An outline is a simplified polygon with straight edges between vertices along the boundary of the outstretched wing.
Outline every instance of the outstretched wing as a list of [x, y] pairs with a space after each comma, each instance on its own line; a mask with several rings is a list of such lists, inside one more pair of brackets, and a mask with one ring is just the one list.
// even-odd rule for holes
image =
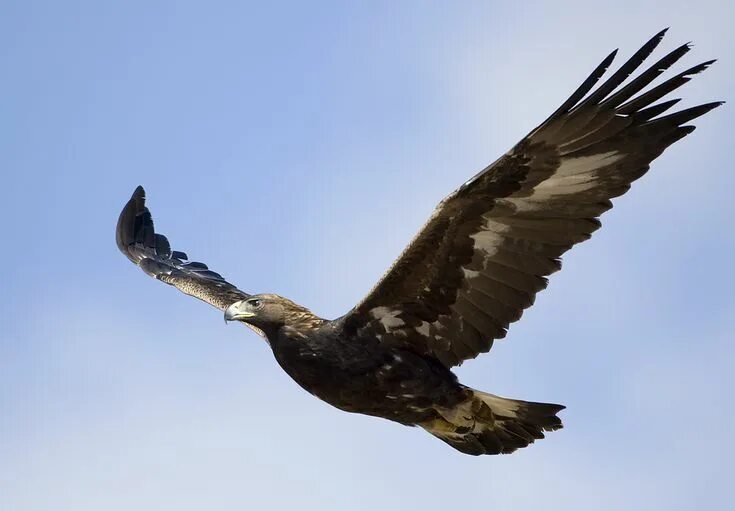
[[123, 254], [150, 276], [175, 287], [183, 292], [206, 302], [221, 310], [225, 309], [234, 302], [245, 299], [251, 296], [229, 283], [220, 275], [208, 269], [205, 264], [197, 262], [189, 262], [185, 253], [172, 250], [166, 236], [155, 233], [151, 213], [145, 205], [145, 193], [142, 187], [138, 186], [120, 214], [116, 231], [116, 239], [118, 247]]
[[358, 335], [375, 335], [383, 341], [436, 357], [449, 367], [489, 350], [494, 340], [504, 337], [507, 329], [534, 301], [535, 294], [547, 286], [547, 276], [561, 268], [560, 256], [600, 227], [599, 216], [612, 207], [611, 198], [624, 194], [666, 148], [696, 128], [685, 124], [721, 104], [710, 103], [660, 116], [680, 100], [672, 99], [653, 105], [715, 61], [706, 62], [682, 72], [644, 93], [640, 91], [689, 51], [689, 44], [675, 49], [622, 87], [624, 80], [638, 68], [663, 38], [664, 30], [651, 39], [597, 89], [589, 93], [611, 64], [616, 52], [606, 58], [562, 106], [507, 153], [439, 203], [431, 218], [374, 289], [344, 319], [344, 328]]

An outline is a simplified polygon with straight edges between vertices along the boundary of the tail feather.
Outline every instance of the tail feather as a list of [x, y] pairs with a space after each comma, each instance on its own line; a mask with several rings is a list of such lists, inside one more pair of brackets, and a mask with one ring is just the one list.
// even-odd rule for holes
[[467, 388], [467, 399], [452, 409], [437, 409], [439, 416], [431, 421], [421, 424], [424, 429], [461, 452], [472, 455], [493, 454], [506, 454], [527, 446], [536, 440], [544, 438], [544, 432], [563, 428], [561, 419], [555, 415], [566, 407], [561, 405], [531, 402], [509, 399]]

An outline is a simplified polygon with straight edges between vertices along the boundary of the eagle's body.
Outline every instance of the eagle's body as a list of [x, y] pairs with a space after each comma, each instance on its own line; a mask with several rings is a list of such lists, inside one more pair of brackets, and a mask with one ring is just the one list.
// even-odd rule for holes
[[373, 333], [353, 331], [347, 317], [329, 321], [316, 317], [308, 311], [277, 295], [259, 295], [259, 299], [265, 299], [284, 306], [288, 320], [279, 328], [264, 331], [279, 366], [305, 390], [341, 410], [380, 417], [410, 426], [419, 426], [458, 449], [469, 454], [510, 452], [543, 437], [543, 431], [560, 428], [562, 423], [555, 415], [564, 406], [511, 400], [476, 391], [460, 384], [452, 371], [432, 357], [422, 356], [411, 350], [386, 345]]
[[316, 329], [300, 329], [291, 325], [267, 337], [278, 364], [304, 389], [339, 409], [387, 418], [408, 425], [414, 425], [434, 418], [433, 405], [451, 407], [461, 402], [463, 391], [453, 373], [437, 361], [416, 354], [408, 350], [386, 346], [376, 338], [369, 336], [357, 338], [345, 332], [343, 321], [326, 321]]
[[665, 30], [652, 38], [601, 85], [593, 90], [616, 54], [609, 55], [555, 112], [505, 154], [443, 200], [423, 228], [370, 293], [342, 317], [330, 322], [285, 298], [272, 294], [251, 295], [237, 288], [203, 264], [189, 261], [185, 253], [172, 250], [166, 237], [155, 232], [143, 189], [138, 187], [120, 215], [117, 228], [117, 247], [146, 273], [222, 310], [226, 320], [241, 321], [267, 339], [279, 364], [302, 388], [340, 409], [389, 419], [403, 424], [419, 426], [466, 454], [504, 454], [529, 444], [562, 425], [556, 415], [564, 406], [506, 399], [462, 386], [450, 368], [489, 350], [547, 285], [547, 276], [561, 268], [560, 255], [587, 238], [601, 225], [597, 218], [612, 207], [611, 199], [627, 192], [632, 182], [647, 172], [650, 163], [668, 147], [695, 129], [687, 123], [722, 104], [716, 101], [663, 115], [680, 100], [673, 99], [655, 103], [708, 67], [713, 60], [695, 66], [643, 91], [690, 50], [689, 44], [678, 47], [623, 85], [662, 40]]

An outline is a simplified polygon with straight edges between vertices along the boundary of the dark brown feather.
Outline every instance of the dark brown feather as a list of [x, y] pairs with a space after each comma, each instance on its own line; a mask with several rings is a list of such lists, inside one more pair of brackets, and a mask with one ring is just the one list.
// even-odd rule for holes
[[145, 203], [145, 193], [142, 187], [138, 186], [120, 214], [116, 230], [116, 240], [119, 250], [131, 261], [138, 266], [147, 274], [178, 289], [187, 294], [195, 297], [223, 310], [234, 302], [248, 298], [250, 295], [236, 288], [217, 273], [210, 270], [205, 264], [197, 262], [189, 262], [185, 253], [178, 251], [171, 251], [170, 243], [165, 236], [155, 233], [152, 217]]

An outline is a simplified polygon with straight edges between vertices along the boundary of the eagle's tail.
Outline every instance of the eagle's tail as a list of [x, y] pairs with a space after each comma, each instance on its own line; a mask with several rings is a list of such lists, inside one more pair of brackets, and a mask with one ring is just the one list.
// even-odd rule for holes
[[562, 428], [562, 421], [555, 415], [566, 407], [561, 405], [531, 402], [509, 399], [465, 387], [467, 399], [452, 409], [437, 409], [439, 418], [419, 424], [426, 430], [461, 452], [473, 455], [509, 453], [529, 445], [537, 439], [544, 438], [544, 431], [552, 431]]

